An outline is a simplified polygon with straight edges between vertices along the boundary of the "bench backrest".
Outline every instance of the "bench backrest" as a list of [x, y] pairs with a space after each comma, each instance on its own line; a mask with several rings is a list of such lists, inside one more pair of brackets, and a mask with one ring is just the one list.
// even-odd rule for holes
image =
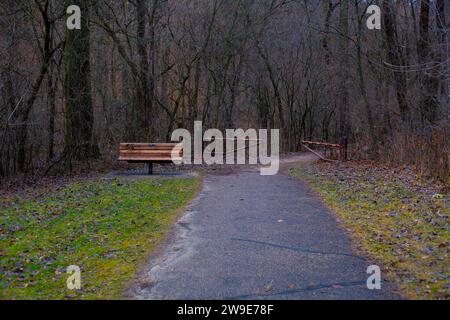
[[[172, 143], [121, 143], [120, 148], [119, 161], [154, 162], [170, 162], [173, 160], [181, 160], [183, 153], [182, 147]], [[172, 159], [172, 152], [174, 151], [179, 158]]]

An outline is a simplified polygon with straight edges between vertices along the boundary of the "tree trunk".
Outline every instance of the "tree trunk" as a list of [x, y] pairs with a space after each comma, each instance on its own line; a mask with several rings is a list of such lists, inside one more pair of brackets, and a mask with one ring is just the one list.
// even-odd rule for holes
[[[437, 0], [437, 9], [436, 16], [438, 32], [438, 44], [437, 60], [441, 65], [439, 71], [441, 75], [445, 75], [448, 70], [448, 64], [443, 63], [444, 61], [448, 61], [450, 48], [449, 47], [449, 41], [447, 29], [446, 14], [445, 9], [450, 10], [450, 4], [447, 0], [447, 5], [444, 0]], [[448, 106], [449, 96], [448, 78], [441, 76], [440, 91], [438, 95], [439, 103], [442, 107], [441, 111], [445, 113], [448, 112], [445, 106]]]
[[149, 102], [150, 102], [149, 73], [148, 51], [147, 49], [146, 32], [147, 0], [136, 0], [137, 26], [137, 49], [139, 57], [139, 68], [137, 98], [137, 109], [138, 111], [137, 116], [140, 121], [138, 121], [146, 133], [149, 128], [150, 111], [151, 113]]
[[93, 135], [93, 127], [94, 119], [91, 92], [90, 53], [90, 27], [89, 22], [91, 1], [79, 0], [70, 0], [68, 4], [78, 5], [82, 11], [81, 20], [81, 30], [66, 30], [66, 44], [64, 54], [64, 64], [65, 68], [64, 89], [66, 120], [66, 142], [65, 155], [68, 159], [85, 160], [99, 157], [99, 151]]
[[[367, 119], [367, 123], [369, 128], [369, 139], [372, 146], [371, 146], [374, 152], [376, 151], [377, 147], [376, 143], [377, 143], [375, 130], [374, 121], [372, 113], [372, 106], [369, 100], [367, 91], [365, 78], [363, 72], [362, 52], [363, 38], [363, 19], [358, 19], [357, 49], [357, 67], [358, 79], [361, 96], [362, 96]], [[357, 16], [360, 16], [360, 12], [357, 0], [355, 3]]]
[[430, 0], [421, 0], [419, 28], [419, 32], [418, 55], [422, 70], [420, 75], [421, 93], [420, 109], [423, 123], [427, 122], [432, 125], [435, 121], [439, 103], [438, 100], [439, 83], [436, 75], [433, 76], [433, 72], [438, 70], [428, 70], [429, 62], [433, 62], [437, 65], [439, 61], [433, 61], [431, 50], [429, 34], [430, 16]]
[[339, 75], [338, 100], [339, 116], [339, 134], [341, 137], [348, 136], [349, 132], [348, 118], [349, 108], [348, 103], [349, 98], [347, 80], [348, 82], [348, 32], [349, 4], [348, 0], [342, 0], [340, 5], [340, 9], [339, 28], [341, 35], [339, 41], [339, 52], [341, 56], [340, 58]]
[[[386, 39], [388, 54], [390, 63], [394, 68], [398, 68], [404, 66], [401, 62], [401, 56], [398, 47], [398, 43], [396, 33], [396, 29], [390, 1], [391, 0], [383, 0], [384, 22], [384, 27]], [[410, 112], [409, 107], [407, 101], [407, 85], [405, 76], [402, 71], [394, 70], [394, 83], [396, 91], [397, 100], [399, 107], [402, 120], [405, 123], [410, 120]]]

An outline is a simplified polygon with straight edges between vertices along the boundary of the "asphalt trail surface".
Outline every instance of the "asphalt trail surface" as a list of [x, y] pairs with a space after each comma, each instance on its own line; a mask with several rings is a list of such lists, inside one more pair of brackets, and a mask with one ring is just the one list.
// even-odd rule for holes
[[366, 273], [367, 267], [373, 264], [352, 251], [349, 238], [345, 231], [339, 227], [334, 216], [307, 185], [293, 178], [281, 174], [274, 176], [261, 176], [258, 170], [248, 170], [225, 174], [208, 174], [204, 180], [203, 190], [181, 217], [165, 246], [150, 260], [149, 264], [142, 272], [137, 283], [128, 293], [135, 299], [349, 299], [397, 299], [390, 285], [383, 281], [381, 290], [368, 290], [366, 283], [368, 277]]

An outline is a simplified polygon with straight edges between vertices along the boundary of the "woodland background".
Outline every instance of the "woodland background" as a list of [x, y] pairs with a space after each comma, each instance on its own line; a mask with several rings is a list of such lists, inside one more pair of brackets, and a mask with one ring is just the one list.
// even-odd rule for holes
[[[71, 171], [74, 165], [99, 161], [114, 165], [120, 142], [168, 142], [172, 131], [177, 128], [191, 129], [195, 120], [202, 120], [205, 128], [280, 128], [283, 152], [299, 151], [301, 139], [339, 142], [344, 135], [349, 137], [352, 159], [368, 159], [398, 165], [413, 165], [424, 174], [447, 181], [449, 173], [448, 121], [449, 99], [449, 39], [450, 5], [448, 0], [336, 0], [320, 1], [298, 0], [84, 0], [1, 0], [0, 6], [0, 180]], [[82, 29], [70, 31], [66, 28], [66, 7], [77, 4], [82, 10]], [[366, 8], [372, 4], [380, 5], [383, 21], [381, 30], [368, 30]]]

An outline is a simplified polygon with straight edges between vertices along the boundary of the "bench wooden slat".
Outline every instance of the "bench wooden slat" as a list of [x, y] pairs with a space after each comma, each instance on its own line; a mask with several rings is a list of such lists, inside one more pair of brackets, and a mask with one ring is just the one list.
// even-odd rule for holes
[[[182, 160], [183, 148], [177, 144], [173, 143], [120, 143], [119, 161], [140, 162], [171, 162], [174, 160]], [[176, 154], [176, 158], [172, 159], [172, 153]]]
[[[125, 152], [120, 152], [119, 154], [120, 156], [124, 156], [137, 157], [135, 156], [147, 157], [151, 158], [152, 157], [164, 157], [169, 158], [172, 156], [172, 152], [152, 152], [152, 153], [137, 151], [135, 151], [131, 152], [127, 151]], [[182, 156], [182, 152], [178, 152], [173, 155], [177, 156]]]
[[120, 147], [120, 150], [167, 150], [177, 149], [181, 149], [183, 148], [172, 146], [174, 147], [150, 147], [136, 146], [138, 147], [132, 146], [128, 146], [130, 147]]
[[162, 154], [163, 155], [170, 155], [173, 153], [178, 154], [182, 153], [182, 150], [121, 150], [120, 153], [123, 154], [137, 154], [154, 155]]
[[164, 149], [162, 150], [172, 149], [176, 147], [179, 148], [183, 146], [177, 145], [167, 145], [161, 146], [149, 144], [150, 145], [137, 145], [127, 144], [125, 145], [120, 145], [120, 148], [123, 149], [133, 148], [140, 149]]
[[120, 145], [126, 145], [143, 146], [147, 146], [151, 145], [158, 146], [174, 146], [178, 144], [176, 143], [130, 143], [124, 142], [126, 143], [120, 143]]
[[146, 163], [155, 162], [161, 162], [170, 163], [175, 160], [178, 161], [180, 161], [184, 158], [152, 158], [152, 160], [148, 160], [148, 158], [144, 157], [128, 157], [124, 158], [119, 158], [119, 161], [126, 161], [131, 162], [129, 161], [136, 162]]
[[[151, 157], [143, 155], [120, 155], [119, 158], [120, 161], [127, 161], [128, 159], [132, 160], [139, 159], [150, 162], [153, 161], [171, 161], [172, 159], [172, 157], [168, 156], [160, 156], [162, 155], [155, 156], [151, 156]], [[182, 157], [178, 156], [174, 158], [180, 158]]]
[[121, 143], [120, 146], [122, 148], [132, 147], [135, 148], [172, 148], [178, 145], [179, 144], [173, 143]]
[[150, 147], [163, 148], [172, 148], [180, 145], [178, 144], [164, 144], [146, 143], [147, 144], [141, 143], [136, 144], [130, 143], [121, 143], [120, 146], [123, 147], [141, 147], [146, 148]]

